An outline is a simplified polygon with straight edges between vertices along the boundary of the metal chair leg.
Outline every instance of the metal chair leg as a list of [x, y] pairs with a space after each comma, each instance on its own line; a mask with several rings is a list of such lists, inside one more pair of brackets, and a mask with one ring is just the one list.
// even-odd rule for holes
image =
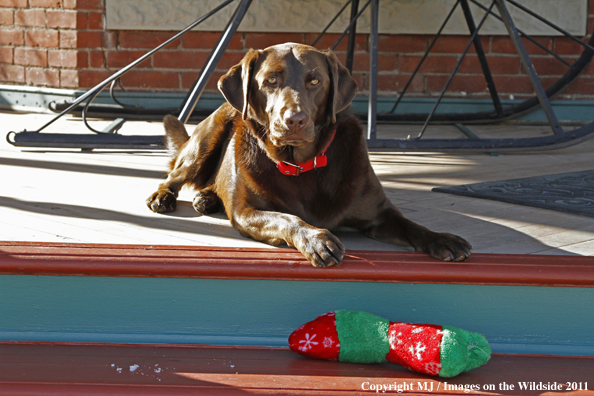
[[377, 138], [377, 129], [376, 125], [377, 121], [377, 86], [378, 46], [378, 34], [379, 12], [379, 0], [372, 0], [371, 5], [371, 20], [370, 43], [370, 62], [369, 85], [368, 119], [368, 126], [367, 139], [374, 140]]
[[252, 0], [242, 0], [228, 24], [215, 47], [211, 53], [198, 79], [195, 83], [186, 101], [185, 102], [178, 118], [182, 123], [186, 123], [195, 107], [210, 77], [242, 20], [251, 5]]

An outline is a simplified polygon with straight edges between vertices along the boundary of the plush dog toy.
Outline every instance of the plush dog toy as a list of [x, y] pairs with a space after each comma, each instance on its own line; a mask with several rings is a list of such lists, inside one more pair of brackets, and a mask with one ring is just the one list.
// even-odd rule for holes
[[448, 378], [483, 365], [490, 359], [491, 349], [486, 339], [481, 335], [453, 327], [433, 325], [392, 322], [370, 313], [358, 311], [338, 310], [322, 315], [296, 329], [289, 337], [289, 347], [295, 352], [310, 357], [356, 363], [373, 363], [392, 362], [421, 373]]

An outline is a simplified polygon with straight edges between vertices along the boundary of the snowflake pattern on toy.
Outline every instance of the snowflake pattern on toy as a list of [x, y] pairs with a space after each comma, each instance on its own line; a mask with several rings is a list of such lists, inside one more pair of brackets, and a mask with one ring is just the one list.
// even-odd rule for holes
[[441, 326], [431, 325], [418, 325], [406, 323], [394, 322], [390, 322], [388, 338], [390, 345], [390, 350], [386, 356], [386, 359], [391, 362], [396, 363], [415, 371], [432, 375], [437, 375], [441, 367], [440, 363], [440, 346], [443, 332]]
[[309, 333], [305, 333], [305, 339], [299, 341], [299, 344], [304, 344], [298, 348], [300, 350], [305, 352], [306, 351], [310, 349], [314, 346], [319, 344], [319, 342], [315, 341], [313, 341], [317, 334], [313, 334], [311, 337]]
[[307, 323], [295, 330], [289, 338], [289, 347], [294, 351], [303, 355], [323, 359], [334, 360], [338, 360], [340, 346], [337, 332], [336, 331], [336, 321], [334, 312], [329, 312], [319, 317], [315, 320]]

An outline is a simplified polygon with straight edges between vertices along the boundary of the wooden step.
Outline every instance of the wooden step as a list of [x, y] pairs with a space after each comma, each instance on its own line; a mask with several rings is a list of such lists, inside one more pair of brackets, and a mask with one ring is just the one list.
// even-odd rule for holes
[[[263, 394], [288, 395], [351, 395], [375, 392], [378, 386], [393, 386], [385, 394], [410, 394], [455, 395], [471, 394], [490, 395], [498, 394], [529, 395], [563, 393], [574, 395], [594, 395], [594, 358], [515, 355], [496, 355], [484, 366], [450, 379], [437, 378], [415, 373], [390, 363], [364, 365], [311, 359], [295, 354], [286, 348], [222, 347], [191, 345], [150, 345], [0, 342], [0, 395], [61, 395], [166, 395], [170, 396], [203, 394], [222, 395]], [[548, 392], [537, 388], [542, 384], [549, 386], [556, 383], [558, 392]], [[529, 390], [522, 390], [519, 384], [526, 384]], [[473, 391], [467, 392], [463, 387], [472, 387]]]
[[350, 251], [341, 266], [326, 269], [314, 268], [294, 249], [261, 249], [52, 243], [0, 242], [0, 340], [13, 341], [94, 342], [170, 344], [196, 344], [285, 347], [288, 335], [297, 327], [326, 312], [341, 309], [366, 311], [393, 321], [450, 325], [483, 334], [497, 353], [510, 353], [594, 356], [594, 315], [583, 314], [594, 310], [594, 258], [584, 257], [475, 254], [468, 261], [457, 263], [439, 262], [419, 253]]
[[296, 249], [274, 249], [178, 246], [81, 244], [57, 243], [15, 242], [0, 242], [0, 274], [86, 276], [166, 277], [175, 278], [258, 279], [293, 280], [426, 283], [443, 284], [473, 284], [572, 287], [594, 287], [594, 258], [570, 256], [475, 254], [463, 262], [444, 262], [416, 252], [362, 251], [348, 251], [341, 266], [320, 269], [312, 267]]

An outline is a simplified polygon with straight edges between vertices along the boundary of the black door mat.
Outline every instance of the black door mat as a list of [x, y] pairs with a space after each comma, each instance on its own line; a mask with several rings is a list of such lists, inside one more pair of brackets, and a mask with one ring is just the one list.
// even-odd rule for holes
[[549, 175], [537, 177], [462, 185], [458, 186], [433, 188], [432, 191], [500, 201], [510, 203], [560, 211], [585, 216], [594, 217], [594, 170], [579, 172]]

